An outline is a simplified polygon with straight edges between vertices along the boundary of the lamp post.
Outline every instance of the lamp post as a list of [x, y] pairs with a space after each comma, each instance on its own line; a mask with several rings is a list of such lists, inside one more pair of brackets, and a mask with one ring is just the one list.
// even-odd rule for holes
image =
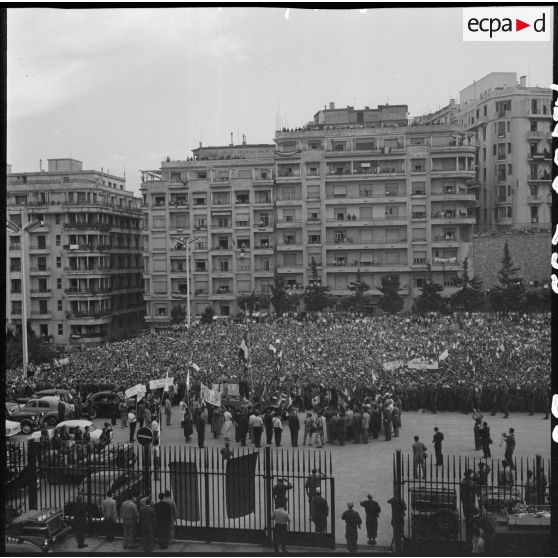
[[45, 224], [42, 220], [29, 221], [26, 225], [21, 226], [10, 220], [6, 220], [6, 226], [7, 230], [12, 233], [18, 234], [20, 238], [21, 268], [21, 273], [22, 277], [21, 281], [22, 303], [22, 334], [23, 366], [23, 377], [27, 379], [28, 356], [27, 321], [27, 282], [26, 255], [25, 233], [32, 232]]
[[[187, 325], [188, 329], [190, 328], [191, 318], [191, 308], [190, 304], [191, 300], [190, 285], [190, 245], [200, 238], [196, 237], [190, 239], [187, 237], [183, 237], [177, 240], [177, 245], [185, 249], [186, 251], [186, 267], [187, 289]], [[182, 229], [177, 229], [180, 234], [182, 233]]]

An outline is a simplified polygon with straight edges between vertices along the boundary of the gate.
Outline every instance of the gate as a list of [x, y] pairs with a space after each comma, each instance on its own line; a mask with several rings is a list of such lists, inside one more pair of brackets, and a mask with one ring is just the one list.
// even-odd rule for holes
[[[158, 499], [158, 495], [169, 490], [177, 506], [175, 539], [215, 541], [249, 541], [268, 546], [272, 539], [272, 514], [274, 507], [274, 488], [282, 478], [287, 486], [288, 511], [291, 517], [289, 528], [289, 544], [295, 545], [333, 548], [335, 544], [335, 507], [331, 457], [329, 453], [309, 450], [295, 450], [267, 447], [260, 450], [248, 447], [233, 447], [233, 458], [225, 459], [218, 447], [199, 448], [191, 446], [162, 446], [156, 458], [150, 445], [144, 448], [135, 444], [112, 444], [100, 452], [93, 446], [70, 443], [60, 450], [43, 449], [36, 443], [27, 447], [19, 444], [24, 456], [21, 462], [27, 472], [21, 489], [13, 491], [13, 497], [24, 509], [57, 507], [64, 509], [64, 516], [69, 519], [73, 516], [73, 504], [79, 494], [88, 505], [90, 533], [100, 532], [102, 527], [100, 506], [107, 492], [111, 488], [119, 510], [122, 502], [130, 495], [139, 498], [151, 495], [154, 504]], [[317, 534], [315, 524], [310, 518], [310, 509], [317, 486], [330, 507], [326, 530]], [[39, 484], [29, 481], [34, 477], [39, 479]]]
[[481, 527], [489, 538], [497, 531], [494, 526], [507, 524], [511, 515], [520, 508], [522, 512], [528, 510], [545, 513], [550, 510], [549, 488], [550, 484], [550, 459], [544, 460], [539, 456], [531, 459], [521, 458], [515, 460], [515, 470], [505, 470], [500, 459], [471, 458], [464, 456], [444, 456], [442, 466], [437, 467], [431, 456], [426, 459], [422, 467], [415, 467], [411, 455], [402, 455], [399, 449], [393, 457], [394, 498], [405, 503], [406, 516], [402, 524], [402, 531], [398, 534], [394, 527], [394, 540], [397, 550], [401, 551], [404, 541], [406, 546], [405, 551], [413, 553], [435, 548], [451, 554], [460, 548], [465, 552], [470, 551], [473, 538]]

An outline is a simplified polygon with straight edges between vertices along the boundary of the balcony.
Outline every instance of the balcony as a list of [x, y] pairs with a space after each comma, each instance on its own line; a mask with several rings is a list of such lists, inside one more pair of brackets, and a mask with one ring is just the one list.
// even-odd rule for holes
[[50, 267], [46, 267], [42, 266], [40, 267], [31, 267], [29, 271], [30, 271], [30, 273], [34, 275], [37, 274], [49, 274], [51, 271]]
[[106, 223], [64, 223], [64, 229], [71, 230], [96, 230], [104, 232], [109, 232], [113, 226]]
[[[105, 296], [113, 292], [112, 288], [102, 288], [97, 289], [91, 288], [69, 288], [64, 290], [70, 298], [75, 298], [73, 297], [90, 296]], [[129, 290], [135, 287], [128, 287], [124, 290]], [[114, 289], [119, 291], [119, 286]]]
[[52, 293], [51, 289], [30, 289], [30, 294], [32, 298], [49, 297], [50, 299]]
[[302, 225], [302, 219], [286, 218], [284, 219], [278, 219], [277, 222], [277, 228], [292, 228], [301, 227]]
[[[113, 246], [108, 244], [107, 245], [103, 244], [88, 244], [80, 243], [78, 244], [71, 244], [63, 245], [63, 249], [67, 251], [73, 251], [71, 252], [80, 251], [90, 252], [99, 251], [108, 251], [113, 249]], [[130, 247], [118, 246], [115, 249], [130, 250]]]
[[407, 238], [405, 238], [394, 240], [379, 240], [365, 241], [353, 240], [352, 238], [348, 238], [343, 241], [335, 240], [330, 240], [326, 242], [326, 250], [361, 250], [384, 249], [401, 249], [407, 247]]
[[111, 311], [107, 310], [108, 311], [101, 311], [97, 312], [93, 311], [86, 311], [74, 312], [72, 311], [66, 312], [66, 318], [69, 320], [85, 320], [89, 322], [93, 321], [96, 323], [110, 323], [112, 320]]
[[[108, 273], [113, 269], [108, 266], [87, 266], [78, 268], [70, 267], [64, 267], [64, 272], [72, 274], [78, 274], [85, 273], [85, 274], [93, 272], [96, 274], [104, 273]], [[115, 271], [119, 271], [123, 269], [135, 268], [135, 266], [129, 266], [125, 267], [123, 266], [119, 266], [114, 268]], [[140, 271], [140, 268], [137, 270]]]
[[52, 249], [50, 245], [39, 246], [35, 244], [36, 245], [33, 245], [29, 246], [29, 252], [48, 252]]
[[189, 297], [188, 296], [187, 292], [179, 291], [172, 291], [171, 293], [171, 297], [177, 299], [186, 299]]
[[430, 198], [432, 202], [441, 201], [460, 201], [471, 202], [475, 201], [475, 195], [467, 193], [468, 192], [464, 190], [459, 192], [432, 193]]
[[539, 204], [543, 203], [543, 199], [541, 197], [537, 196], [527, 196], [527, 203], [530, 204]]
[[499, 225], [512, 225], [512, 218], [510, 217], [496, 217], [496, 223]]
[[529, 140], [536, 140], [547, 139], [551, 136], [548, 132], [536, 131], [528, 131], [526, 134], [526, 139]]
[[299, 169], [279, 169], [277, 173], [277, 178], [283, 179], [294, 178], [300, 178], [301, 174]]
[[298, 241], [289, 242], [285, 241], [281, 241], [277, 243], [277, 249], [280, 250], [302, 250], [303, 246], [302, 242], [297, 240]]
[[70, 339], [69, 340], [71, 344], [78, 344], [99, 343], [104, 341], [107, 335], [107, 332], [88, 332], [86, 333], [74, 334], [70, 335]]
[[448, 176], [449, 177], [457, 176], [461, 177], [472, 178], [476, 176], [476, 172], [474, 168], [472, 169], [439, 169], [431, 168], [431, 175], [437, 175], [433, 178]]

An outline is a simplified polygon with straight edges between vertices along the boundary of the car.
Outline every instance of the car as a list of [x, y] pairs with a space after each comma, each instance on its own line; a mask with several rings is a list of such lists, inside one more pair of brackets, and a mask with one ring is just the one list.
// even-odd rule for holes
[[[100, 417], [110, 417], [112, 413], [114, 404], [118, 406], [123, 397], [116, 392], [112, 391], [101, 391], [89, 395], [86, 400], [89, 406], [89, 415], [91, 418]], [[136, 408], [136, 402], [135, 398], [126, 398], [127, 409]]]
[[17, 537], [13, 537], [5, 536], [4, 543], [5, 541], [4, 551], [6, 556], [21, 554], [26, 556], [32, 554], [43, 554], [44, 552], [42, 548], [36, 544], [22, 539]]
[[63, 519], [63, 512], [61, 509], [53, 508], [52, 509], [32, 510], [23, 513], [14, 519], [11, 524], [6, 527], [6, 534], [17, 539], [39, 546], [44, 553], [54, 549], [56, 545], [65, 539], [66, 535], [70, 533], [71, 527], [66, 524]]
[[22, 433], [29, 434], [41, 426], [44, 418], [43, 412], [37, 406], [20, 409], [18, 405], [6, 403], [6, 417], [13, 422], [18, 422], [21, 426]]
[[[92, 517], [100, 517], [102, 513], [101, 509], [103, 500], [106, 498], [106, 494], [110, 490], [119, 510], [121, 505], [129, 496], [140, 497], [143, 495], [145, 482], [143, 474], [137, 471], [131, 471], [123, 472], [111, 469], [107, 469], [90, 475], [90, 487], [87, 479], [83, 480], [78, 489], [78, 493], [82, 498], [84, 503], [90, 502], [88, 510]], [[66, 517], [73, 517], [75, 514], [75, 502], [67, 502], [64, 510]]]
[[60, 399], [69, 404], [74, 403], [74, 397], [70, 391], [66, 389], [50, 388], [52, 389], [46, 389], [35, 392], [31, 397], [20, 397], [17, 399], [17, 403], [22, 406], [26, 404], [30, 399], [35, 399], [47, 396], [50, 397], [56, 397]]
[[10, 437], [15, 435], [21, 432], [22, 428], [21, 427], [21, 423], [5, 419], [5, 423], [6, 433], [6, 437]]
[[[27, 401], [21, 410], [21, 413], [25, 412], [44, 413], [44, 419], [48, 426], [55, 426], [59, 421], [58, 416], [58, 406], [60, 399], [55, 396], [45, 396], [38, 398], [33, 398]], [[65, 408], [65, 418], [70, 416], [70, 405], [63, 401]], [[18, 412], [14, 412], [12, 417], [18, 416]], [[16, 418], [12, 418], [12, 420], [17, 420]]]
[[[91, 441], [94, 445], [98, 445], [100, 442], [100, 438], [102, 430], [94, 427], [96, 426], [90, 421], [82, 419], [70, 419], [58, 423], [55, 428], [49, 429], [47, 430], [50, 439], [52, 437], [55, 430], [61, 431], [64, 426], [67, 426], [70, 434], [70, 438], [73, 439], [78, 428], [83, 434], [85, 431], [85, 427], [89, 426], [90, 437], [91, 435]], [[35, 432], [26, 439], [29, 441], [40, 442], [41, 432]]]

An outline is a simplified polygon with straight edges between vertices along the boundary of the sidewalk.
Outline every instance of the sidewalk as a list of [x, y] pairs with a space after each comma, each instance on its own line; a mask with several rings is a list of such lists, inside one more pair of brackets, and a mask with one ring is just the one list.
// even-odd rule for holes
[[[243, 543], [228, 543], [220, 542], [208, 543], [204, 541], [176, 541], [167, 549], [161, 552], [156, 545], [153, 554], [178, 554], [182, 555], [227, 554], [247, 555], [252, 554], [274, 554], [272, 547], [265, 547], [260, 545]], [[95, 537], [86, 537], [85, 543], [89, 546], [78, 550], [75, 535], [70, 535], [55, 549], [54, 553], [85, 554], [98, 554], [106, 556], [114, 553], [134, 555], [143, 554], [143, 549], [141, 545], [134, 549], [124, 550], [121, 538], [117, 538], [112, 542], [107, 542], [105, 538]], [[288, 553], [297, 556], [311, 555], [315, 556], [330, 555], [348, 555], [346, 545], [337, 544], [335, 549], [287, 546]], [[359, 554], [391, 555], [388, 547], [377, 546], [359, 545], [358, 550]]]

